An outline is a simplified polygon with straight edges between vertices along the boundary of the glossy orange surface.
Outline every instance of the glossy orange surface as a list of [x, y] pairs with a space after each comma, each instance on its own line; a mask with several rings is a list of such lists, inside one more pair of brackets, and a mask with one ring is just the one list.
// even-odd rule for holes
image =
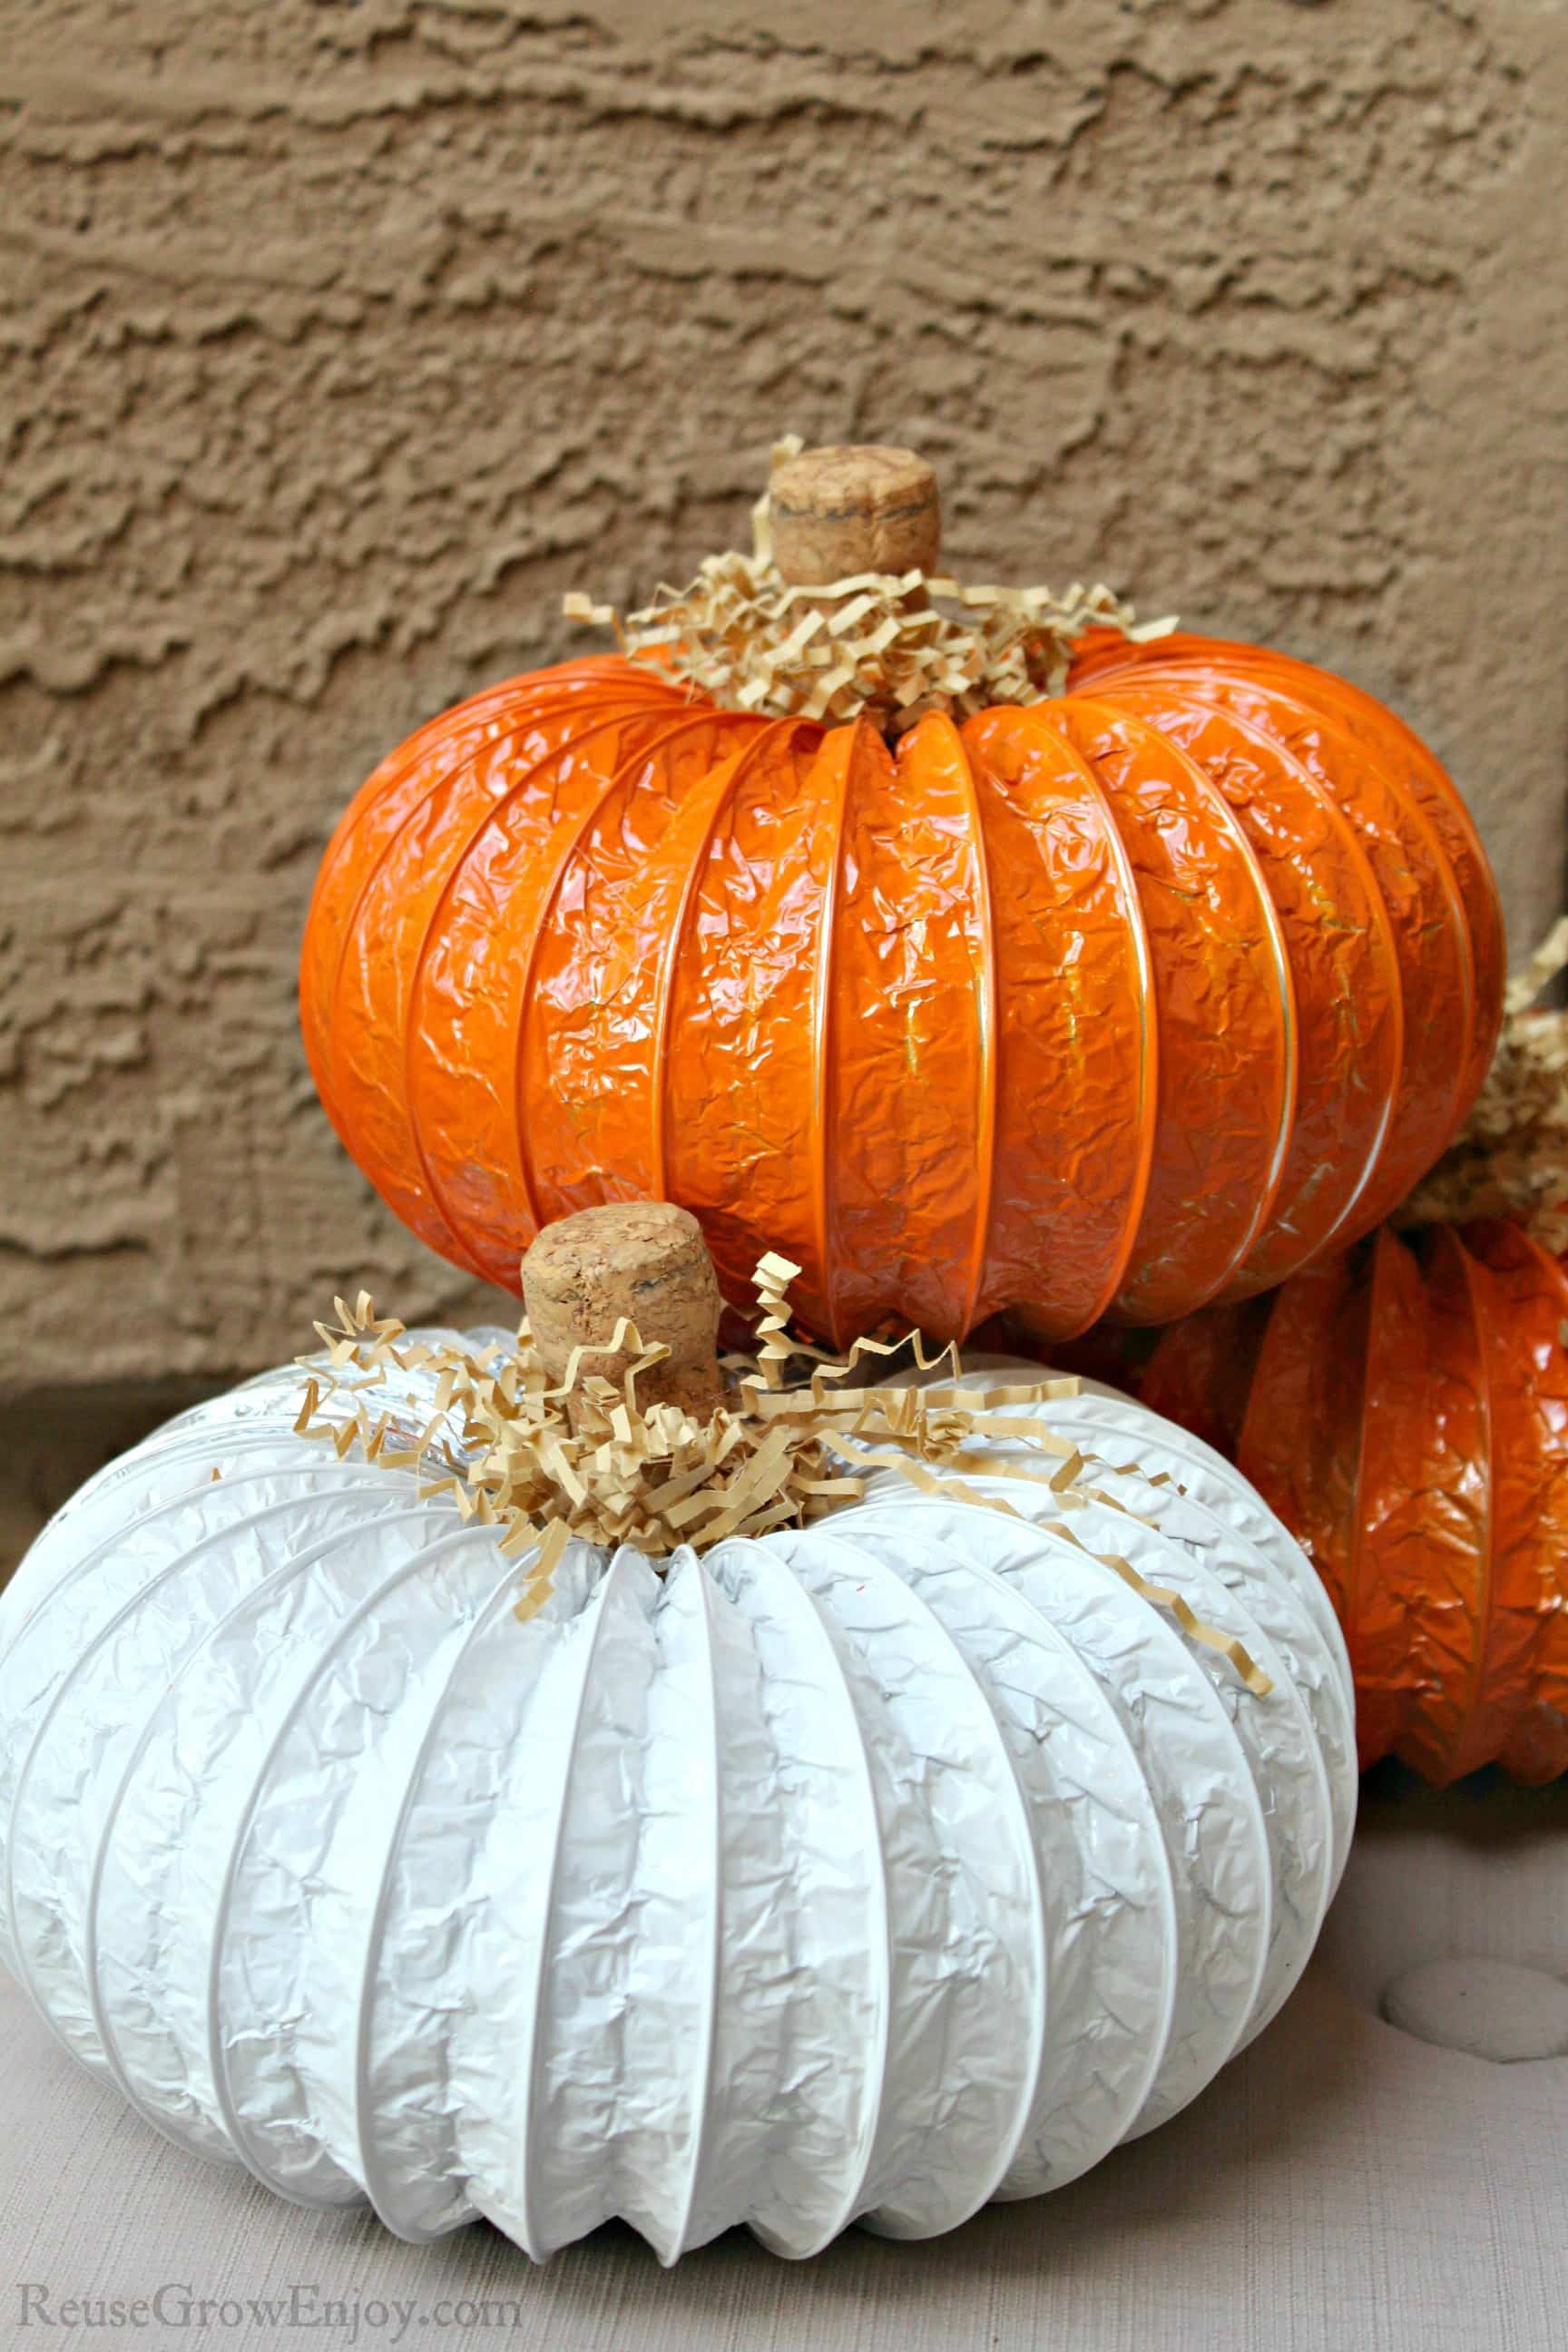
[[834, 1341], [892, 1319], [954, 1337], [1005, 1308], [1047, 1342], [1104, 1318], [1149, 1324], [1261, 1289], [1368, 1228], [1447, 1141], [1489, 1053], [1500, 1002], [1501, 945], [1490, 881], [1458, 795], [1416, 740], [1353, 688], [1256, 649], [1178, 638], [1139, 650], [1118, 639], [1090, 645], [1065, 698], [953, 723], [929, 716], [890, 748], [874, 728], [771, 721], [693, 700], [651, 668], [607, 656], [512, 680], [431, 721], [383, 763], [351, 806], [323, 860], [300, 961], [304, 1040], [321, 1097], [351, 1151], [397, 1213], [447, 1257], [515, 1289], [519, 1255], [542, 1222], [594, 1201], [663, 1192], [699, 1213], [731, 1294], [767, 1246], [800, 1262], [802, 1310]]
[[[1310, 1550], [1344, 1626], [1356, 1683], [1359, 1744], [1364, 1764], [1392, 1751], [1428, 1779], [1445, 1783], [1494, 1760], [1524, 1780], [1543, 1781], [1568, 1770], [1568, 1284], [1560, 1265], [1513, 1226], [1482, 1221], [1457, 1232], [1438, 1227], [1403, 1239], [1387, 1227], [1358, 1250], [1329, 1257], [1251, 1309], [1212, 1309], [1163, 1333], [1139, 1384], [1143, 1402], [1221, 1444]], [[1205, 1392], [1205, 1375], [1215, 1375], [1218, 1409]]]

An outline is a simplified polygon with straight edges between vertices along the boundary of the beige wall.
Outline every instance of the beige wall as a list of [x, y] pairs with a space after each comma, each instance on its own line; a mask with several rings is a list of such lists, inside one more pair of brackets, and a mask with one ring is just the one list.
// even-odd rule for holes
[[0, 1386], [57, 1397], [81, 1383], [215, 1376], [290, 1350], [335, 1287], [365, 1282], [409, 1314], [465, 1295], [371, 1200], [315, 1108], [296, 1039], [292, 964], [315, 860], [337, 812], [378, 754], [420, 717], [497, 675], [564, 650], [563, 586], [626, 596], [738, 533], [774, 432], [916, 440], [942, 465], [954, 564], [993, 578], [1101, 574], [1204, 625], [1277, 638], [1395, 699], [1456, 767], [1479, 814], [1523, 940], [1562, 903], [1564, 712], [1564, 9], [1542, 0], [1285, 5], [1281, 0], [682, 5], [676, 0], [368, 0], [355, 7], [280, 0], [0, 0], [0, 259], [5, 464], [0, 468]]

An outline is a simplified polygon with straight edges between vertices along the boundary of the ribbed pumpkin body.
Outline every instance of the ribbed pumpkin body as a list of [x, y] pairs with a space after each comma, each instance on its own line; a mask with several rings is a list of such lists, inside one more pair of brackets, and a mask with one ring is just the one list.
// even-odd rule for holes
[[[807, 2255], [857, 2218], [905, 2238], [949, 2230], [989, 2199], [1052, 2190], [1190, 2102], [1298, 1983], [1345, 1860], [1355, 1802], [1348, 1669], [1333, 1621], [1306, 1559], [1226, 1463], [1124, 1399], [1064, 1398], [1048, 1420], [1096, 1458], [1099, 1496], [1072, 1514], [1047, 1483], [999, 1477], [1038, 1407], [1005, 1406], [963, 1470], [1024, 1517], [873, 1473], [866, 1497], [818, 1525], [675, 1554], [661, 1577], [639, 1553], [570, 1546], [542, 1606], [518, 1618], [530, 1560], [416, 1479], [296, 1433], [302, 1375], [291, 1367], [195, 1409], [99, 1475], [46, 1529], [0, 1600], [0, 1948], [67, 2049], [174, 2141], [309, 2206], [369, 2202], [400, 2236], [428, 2240], [483, 2214], [539, 2259], [619, 2214], [668, 2260], [742, 2223], [784, 2254]], [[1094, 1552], [1115, 1550], [1247, 1648], [1271, 1685], [1260, 1693]], [[376, 1393], [400, 1427], [422, 1428], [437, 1407], [435, 1374], [393, 1375]]]
[[1310, 1550], [1345, 1630], [1356, 1684], [1358, 1738], [1363, 1765], [1392, 1751], [1428, 1778], [1445, 1783], [1495, 1760], [1524, 1781], [1543, 1782], [1568, 1770], [1568, 1353], [1563, 1345], [1568, 1275], [1518, 1228], [1488, 1222], [1402, 1238], [1385, 1227], [1370, 1248], [1331, 1257], [1254, 1308], [1213, 1311], [1164, 1333], [1140, 1387], [1144, 1401], [1224, 1449]]
[[895, 1317], [952, 1337], [1011, 1307], [1042, 1339], [1069, 1335], [1105, 1315], [1150, 1323], [1264, 1287], [1378, 1222], [1447, 1145], [1488, 1065], [1500, 1016], [1503, 944], [1491, 877], [1462, 803], [1437, 763], [1396, 719], [1358, 691], [1279, 656], [1183, 637], [1141, 650], [1110, 635], [1089, 647], [1065, 698], [952, 722], [929, 715], [889, 749], [875, 727], [767, 720], [694, 702], [645, 665], [588, 660], [514, 680], [441, 716], [385, 761], [354, 801], [325, 856], [305, 941], [300, 991], [307, 1050], [322, 1099], [353, 1156], [398, 1214], [445, 1256], [515, 1289], [518, 1257], [542, 1223], [605, 1199], [671, 1197], [699, 1215], [726, 1286], [740, 1294], [762, 1247], [801, 1263], [800, 1312], [834, 1339]]

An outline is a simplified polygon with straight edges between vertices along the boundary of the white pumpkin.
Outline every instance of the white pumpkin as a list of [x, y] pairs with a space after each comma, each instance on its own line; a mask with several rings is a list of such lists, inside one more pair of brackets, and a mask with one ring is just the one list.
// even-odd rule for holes
[[876, 1475], [864, 1499], [816, 1527], [649, 1561], [574, 1544], [539, 1614], [519, 1622], [520, 1562], [413, 1479], [293, 1434], [300, 1376], [291, 1366], [182, 1416], [100, 1475], [48, 1525], [0, 1602], [0, 1943], [60, 2040], [169, 2137], [310, 2205], [369, 2200], [393, 2231], [423, 2240], [485, 2214], [537, 2259], [620, 2214], [668, 2260], [741, 2222], [782, 2254], [807, 2255], [857, 2219], [894, 2236], [944, 2231], [986, 2201], [1055, 2189], [1190, 2100], [1278, 2008], [1301, 1973], [1345, 1857], [1355, 1798], [1350, 1675], [1339, 1633], [1309, 1563], [1236, 1472], [1186, 1433], [1105, 1392], [1052, 1403], [1042, 1416], [1110, 1466], [1098, 1482], [1151, 1526], [1092, 1504], [1071, 1522], [1243, 1642], [1273, 1683], [1267, 1696], [1060, 1530], [1058, 1498], [1037, 1482], [988, 1487], [979, 1444], [965, 1475], [1028, 1522]]

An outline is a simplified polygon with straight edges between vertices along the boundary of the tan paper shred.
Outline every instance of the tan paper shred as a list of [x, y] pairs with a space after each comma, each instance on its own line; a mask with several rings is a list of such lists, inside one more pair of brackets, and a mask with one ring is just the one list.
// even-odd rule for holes
[[1461, 1134], [1426, 1180], [1415, 1190], [1395, 1221], [1407, 1223], [1458, 1223], [1472, 1217], [1497, 1215], [1523, 1223], [1537, 1240], [1554, 1253], [1568, 1249], [1568, 1010], [1537, 1007], [1539, 996], [1568, 966], [1568, 916], [1563, 916], [1508, 987], [1502, 1031], [1493, 1062]]
[[[868, 711], [895, 736], [934, 709], [961, 719], [994, 704], [1033, 704], [1064, 691], [1074, 643], [1089, 627], [1110, 626], [1138, 644], [1169, 634], [1177, 625], [1173, 615], [1145, 623], [1106, 585], [1075, 583], [1059, 596], [1047, 587], [967, 586], [952, 576], [858, 574], [824, 587], [792, 587], [773, 562], [769, 501], [765, 492], [752, 511], [753, 547], [750, 557], [734, 551], [708, 557], [685, 588], [660, 583], [648, 604], [626, 615], [575, 591], [563, 599], [565, 617], [613, 630], [627, 657], [655, 659], [662, 672], [722, 706], [770, 716], [842, 723]], [[796, 455], [803, 444], [794, 436], [775, 446], [774, 461]]]
[[[328, 1360], [300, 1359], [306, 1377], [296, 1430], [387, 1466], [419, 1469], [422, 1496], [451, 1495], [463, 1519], [501, 1528], [501, 1549], [526, 1570], [516, 1613], [528, 1619], [545, 1602], [563, 1549], [574, 1538], [605, 1549], [626, 1543], [658, 1562], [684, 1544], [702, 1551], [728, 1537], [811, 1525], [862, 1496], [861, 1470], [894, 1472], [920, 1490], [1022, 1517], [1005, 1500], [978, 1492], [957, 1475], [970, 1440], [990, 1435], [1031, 1447], [1051, 1465], [1038, 1470], [999, 1460], [974, 1465], [986, 1479], [1046, 1482], [1067, 1508], [1091, 1500], [1124, 1508], [1100, 1489], [1079, 1487], [1089, 1459], [1039, 1422], [1004, 1419], [1003, 1408], [1077, 1394], [1078, 1380], [1055, 1376], [977, 1389], [958, 1386], [962, 1360], [952, 1343], [929, 1357], [917, 1332], [895, 1342], [858, 1339], [839, 1361], [791, 1338], [788, 1286], [800, 1269], [773, 1252], [754, 1270], [759, 1308], [753, 1353], [725, 1359], [726, 1398], [705, 1421], [670, 1404], [640, 1402], [637, 1378], [668, 1352], [622, 1318], [607, 1346], [632, 1360], [618, 1382], [591, 1372], [584, 1361], [604, 1349], [575, 1349], [561, 1382], [551, 1383], [524, 1319], [512, 1360], [410, 1342], [401, 1322], [378, 1317], [367, 1293], [351, 1307], [337, 1299], [338, 1323], [315, 1327]], [[1240, 1643], [1194, 1617], [1179, 1595], [1147, 1582], [1122, 1559], [1104, 1563], [1232, 1664], [1247, 1687], [1263, 1696], [1272, 1686]], [[404, 1427], [376, 1404], [393, 1370], [435, 1375], [437, 1411], [423, 1425]], [[852, 1378], [868, 1359], [889, 1359], [907, 1350], [922, 1375], [951, 1368], [951, 1381], [870, 1387]], [[786, 1386], [785, 1367], [805, 1359], [808, 1379]]]

